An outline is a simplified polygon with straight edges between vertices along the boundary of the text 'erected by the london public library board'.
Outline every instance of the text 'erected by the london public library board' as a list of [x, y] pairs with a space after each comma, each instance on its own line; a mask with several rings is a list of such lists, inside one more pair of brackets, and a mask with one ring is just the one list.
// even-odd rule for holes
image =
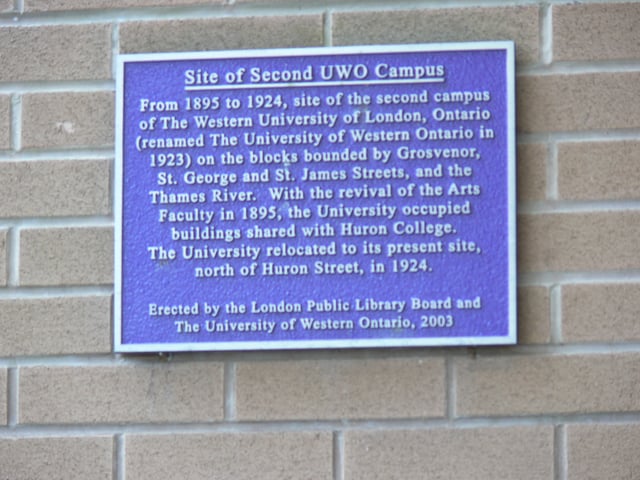
[[506, 344], [515, 342], [514, 46], [510, 41], [481, 43], [345, 48], [333, 48], [120, 56], [117, 95], [115, 348], [116, 352], [397, 346]]

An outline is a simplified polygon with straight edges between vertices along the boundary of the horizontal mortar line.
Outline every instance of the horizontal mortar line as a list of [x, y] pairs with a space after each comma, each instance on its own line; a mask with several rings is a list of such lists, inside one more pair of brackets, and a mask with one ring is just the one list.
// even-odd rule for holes
[[29, 424], [19, 424], [10, 428], [0, 427], [0, 438], [73, 437], [81, 436], [126, 435], [161, 435], [224, 434], [235, 433], [242, 434], [322, 432], [342, 431], [344, 432], [401, 430], [453, 429], [460, 430], [483, 428], [531, 427], [560, 424], [577, 425], [581, 424], [626, 425], [640, 422], [640, 412], [604, 412], [584, 414], [557, 414], [518, 416], [463, 417], [452, 420], [437, 418], [428, 419], [422, 418], [366, 420], [323, 420], [293, 421], [289, 420], [257, 422], [217, 422], [125, 424]]
[[103, 80], [89, 80], [67, 81], [48, 81], [44, 80], [40, 81], [27, 81], [19, 83], [13, 82], [0, 82], [0, 94], [24, 94], [47, 93], [81, 93], [103, 91], [114, 92], [116, 87], [114, 80], [107, 79]]
[[592, 142], [623, 141], [631, 140], [640, 141], [640, 129], [623, 129], [609, 130], [605, 129], [603, 130], [597, 130], [570, 132], [555, 132], [533, 133], [517, 133], [517, 140], [518, 144], [540, 143], [555, 142], [560, 143], [564, 142], [569, 143]]
[[0, 289], [0, 300], [23, 300], [61, 298], [66, 298], [102, 296], [109, 296], [113, 294], [113, 286], [77, 286], [61, 287], [57, 286], [49, 287], [26, 287], [4, 288]]
[[50, 161], [99, 160], [113, 160], [115, 156], [112, 148], [107, 150], [68, 150], [46, 151], [31, 151], [9, 152], [8, 153], [0, 152], [0, 163], [5, 162], [20, 162], [41, 161], [45, 160]]
[[[159, 354], [133, 354], [121, 355], [108, 353], [88, 355], [52, 355], [0, 357], [0, 368], [59, 367], [74, 367], [78, 368], [97, 367], [105, 367], [120, 368], [136, 366], [152, 366], [161, 363], [224, 363], [225, 361], [250, 362], [250, 360], [238, 360], [231, 354], [224, 352], [214, 352], [208, 356], [194, 356], [187, 352], [162, 358]], [[595, 355], [640, 354], [640, 342], [633, 343], [536, 345], [524, 345], [485, 347], [453, 347], [448, 349], [447, 353], [454, 361], [469, 358], [469, 350], [473, 351], [477, 358], [493, 358], [497, 355], [504, 357], [572, 356]], [[406, 359], [422, 360], [429, 357], [422, 355], [424, 349], [420, 349], [420, 358], [414, 356], [411, 351], [404, 351], [401, 358]], [[304, 355], [297, 358], [289, 356], [278, 360], [308, 361], [313, 359]], [[320, 360], [341, 360], [332, 355], [326, 355]], [[354, 360], [358, 358], [352, 355], [343, 357], [343, 360]], [[242, 356], [243, 352], [232, 352], [238, 355]]]
[[[451, 9], [451, 4], [445, 1], [426, 3], [420, 0], [406, 0], [390, 3], [384, 0], [371, 0], [365, 3], [331, 0], [317, 4], [292, 1], [284, 2], [227, 5], [223, 3], [211, 5], [180, 6], [176, 7], [141, 7], [126, 9], [95, 9], [20, 13], [11, 12], [0, 14], [0, 25], [34, 26], [123, 21], [137, 21], [228, 18], [232, 17], [301, 15], [323, 13], [329, 9], [339, 12], [357, 12], [398, 10], [402, 11], [415, 9], [426, 10]], [[456, 5], [463, 8], [476, 7], [503, 7], [504, 3], [499, 0], [460, 0]], [[513, 5], [521, 5], [538, 6], [537, 0], [518, 0]]]
[[463, 417], [454, 419], [452, 423], [457, 427], [462, 429], [467, 428], [514, 426], [529, 426], [544, 425], [567, 424], [627, 424], [636, 422], [640, 422], [640, 412], [595, 412], [593, 413], [573, 413], [518, 416], [513, 417], [504, 416]]
[[76, 367], [80, 368], [97, 367], [111, 367], [148, 366], [159, 363], [166, 362], [165, 360], [158, 360], [158, 355], [152, 354], [129, 356], [125, 357], [111, 353], [105, 353], [101, 354], [52, 355], [0, 357], [0, 367], [6, 368], [9, 367], [28, 368], [33, 367]]
[[31, 229], [40, 228], [44, 229], [51, 228], [67, 228], [114, 227], [114, 219], [110, 216], [88, 216], [84, 217], [76, 216], [60, 216], [56, 217], [24, 217], [8, 218], [6, 217], [0, 218], [0, 228], [18, 228]]
[[[367, 2], [331, 0], [322, 3], [323, 8], [332, 10], [328, 13], [340, 12], [354, 12], [359, 13], [373, 11], [384, 11], [429, 10], [452, 9], [451, 2], [443, 1], [437, 1], [426, 2], [419, 0], [401, 0], [394, 2], [389, 2], [385, 0], [370, 0]], [[265, 3], [241, 5], [248, 10], [253, 11], [261, 10], [270, 11], [277, 6], [287, 11], [291, 11], [292, 8], [299, 9], [299, 1], [292, 0], [286, 3], [278, 2], [271, 5]], [[458, 0], [455, 8], [484, 7], [504, 7], [504, 3], [499, 0]], [[537, 6], [540, 2], [536, 0], [516, 0], [513, 5], [520, 5]]]
[[[195, 359], [207, 361], [212, 354], [219, 355], [225, 355], [224, 360], [239, 363], [268, 362], [291, 361], [316, 361], [329, 360], [333, 361], [352, 360], [388, 360], [412, 358], [418, 360], [442, 360], [442, 356], [450, 352], [449, 347], [430, 347], [426, 349], [419, 347], [409, 347], [405, 348], [373, 348], [351, 349], [330, 349], [293, 350], [253, 351], [247, 352], [243, 351], [209, 352], [191, 352], [187, 354], [188, 358], [182, 360]], [[169, 358], [176, 359], [181, 358], [179, 352], [173, 352]]]
[[[54, 25], [67, 25], [105, 23], [122, 23], [144, 21], [166, 21], [222, 19], [250, 17], [257, 16], [303, 16], [307, 14], [320, 14], [326, 11], [326, 6], [298, 4], [294, 10], [290, 7], [279, 3], [272, 6], [227, 5], [222, 4], [170, 7], [138, 7], [127, 9], [115, 9], [109, 10], [99, 9], [75, 10], [44, 12], [27, 12], [21, 15], [5, 15], [5, 25], [34, 27]], [[0, 16], [0, 26], [2, 21]]]
[[584, 284], [600, 284], [604, 283], [611, 284], [640, 283], [640, 270], [623, 270], [619, 271], [598, 271], [592, 272], [588, 271], [576, 272], [526, 272], [518, 274], [518, 286], [542, 286]]
[[364, 360], [372, 358], [379, 360], [387, 360], [413, 358], [417, 353], [421, 354], [417, 360], [441, 358], [444, 353], [443, 349], [416, 352], [412, 350], [378, 351], [375, 356], [371, 353], [367, 356], [363, 356], [361, 351], [299, 351], [300, 355], [292, 356], [291, 352], [276, 351], [270, 352], [216, 351], [208, 352], [174, 352], [169, 354], [153, 353], [131, 354], [117, 354], [109, 353], [89, 355], [29, 355], [0, 358], [0, 367], [4, 364], [23, 366], [40, 366], [44, 365], [69, 366], [86, 366], [85, 361], [109, 366], [148, 365], [162, 363], [198, 363], [213, 362], [222, 364], [228, 362], [248, 363], [266, 361], [289, 361], [293, 358], [298, 361], [341, 360]]
[[[627, 342], [625, 343], [607, 343], [543, 344], [505, 346], [471, 347], [477, 359], [494, 358], [498, 356], [503, 358], [514, 357], [563, 356], [581, 356], [590, 355], [597, 356], [601, 355], [640, 354], [640, 342]], [[465, 359], [468, 355], [466, 351], [452, 358]]]
[[85, 149], [79, 148], [75, 149], [55, 150], [22, 150], [19, 152], [0, 152], [0, 161], [27, 161], [50, 160], [80, 160], [103, 159], [115, 159], [115, 152], [113, 147], [105, 148], [101, 149]]
[[[83, 284], [59, 286], [55, 285], [45, 286], [47, 285], [20, 285], [13, 287], [4, 288], [0, 289], [0, 299], [41, 298], [50, 298], [62, 296], [91, 296], [91, 293], [82, 293], [84, 288], [93, 289], [96, 291], [111, 292], [108, 294], [113, 294], [114, 290], [112, 283], [84, 285]], [[32, 290], [42, 292], [42, 294], [35, 294], [32, 298], [27, 292]], [[51, 296], [47, 296], [46, 291], [51, 292]], [[68, 293], [65, 295], [62, 294], [63, 291]], [[105, 295], [108, 293], [104, 293], [100, 295]], [[14, 292], [21, 292], [19, 294]]]
[[[441, 347], [437, 346], [425, 348], [418, 346], [416, 347], [385, 347], [381, 348], [371, 347], [360, 348], [310, 349], [305, 348], [280, 350], [252, 350], [248, 351], [240, 350], [201, 351], [185, 352], [166, 352], [161, 354], [170, 361], [209, 361], [217, 359], [224, 361], [241, 363], [290, 361], [295, 360], [307, 361], [328, 360], [387, 360], [413, 358], [417, 360], [440, 359], [449, 352], [450, 347]], [[123, 356], [130, 355], [124, 352]]]
[[43, 27], [57, 25], [73, 25], [135, 22], [208, 20], [239, 18], [291, 16], [320, 15], [326, 11], [326, 5], [321, 6], [297, 4], [295, 10], [285, 5], [279, 4], [268, 6], [235, 5], [231, 6], [220, 4], [221, 5], [185, 7], [157, 7], [105, 10], [81, 10], [45, 13], [39, 12], [29, 12], [18, 16], [14, 15], [0, 17], [0, 26], [4, 25], [20, 27]]
[[578, 201], [568, 201], [535, 201], [519, 202], [517, 210], [517, 214], [547, 214], [570, 213], [594, 213], [609, 212], [640, 211], [640, 200], [600, 200]]
[[563, 75], [573, 75], [603, 73], [615, 73], [636, 72], [640, 71], [640, 60], [631, 59], [630, 60], [610, 61], [588, 61], [588, 60], [577, 62], [553, 62], [549, 64], [519, 65], [516, 74], [518, 77], [523, 76], [540, 76]]

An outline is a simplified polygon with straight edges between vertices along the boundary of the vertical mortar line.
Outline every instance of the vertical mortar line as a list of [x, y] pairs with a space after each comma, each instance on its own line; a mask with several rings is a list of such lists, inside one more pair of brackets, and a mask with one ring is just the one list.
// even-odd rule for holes
[[7, 236], [7, 243], [6, 247], [7, 251], [6, 266], [7, 264], [7, 286], [12, 287], [17, 287], [20, 281], [19, 268], [20, 260], [19, 262], [20, 254], [20, 232], [18, 227], [12, 226], [9, 230]]
[[125, 480], [125, 439], [123, 434], [117, 434], [114, 436], [113, 471], [113, 480]]
[[329, 10], [324, 13], [323, 18], [323, 26], [324, 46], [332, 46], [333, 41], [332, 30], [333, 26], [332, 19], [332, 12]]
[[567, 480], [568, 469], [567, 456], [567, 444], [566, 425], [556, 425], [554, 428], [554, 480]]
[[540, 6], [539, 17], [539, 25], [540, 29], [539, 33], [540, 39], [540, 62], [545, 65], [550, 65], [553, 60], [553, 47], [552, 30], [553, 26], [552, 21], [552, 7], [548, 4], [545, 3]]
[[236, 375], [235, 362], [226, 362], [224, 366], [224, 408], [223, 412], [225, 421], [232, 421], [236, 420]]
[[[19, 230], [14, 226], [8, 231], [6, 259], [7, 271], [7, 286], [17, 286], [19, 281], [19, 259], [20, 253]], [[14, 93], [11, 97], [11, 130], [10, 135], [11, 147], [14, 153], [19, 152], [22, 148], [21, 140], [22, 134], [22, 95]], [[18, 7], [19, 2], [16, 2], [16, 7]]]
[[15, 0], [14, 3], [14, 9], [17, 13], [21, 14], [24, 13], [24, 1], [22, 0]]
[[333, 462], [332, 466], [333, 470], [333, 480], [344, 480], [344, 433], [341, 431], [335, 431], [333, 434]]
[[19, 374], [18, 367], [8, 368], [7, 383], [7, 423], [10, 428], [14, 427], [18, 424], [19, 418], [18, 404], [19, 398]]
[[19, 152], [22, 147], [21, 143], [22, 127], [22, 96], [19, 94], [13, 94], [11, 97], [11, 147], [14, 152]]
[[551, 326], [550, 324], [551, 342], [554, 344], [559, 344], [563, 343], [562, 326], [562, 285], [552, 285], [550, 292], [550, 316]]
[[[19, 258], [20, 254], [19, 237], [19, 230], [14, 226], [8, 231], [6, 259], [7, 271], [7, 286], [17, 286], [19, 281]], [[14, 153], [21, 151], [22, 147], [21, 141], [22, 133], [22, 95], [14, 93], [11, 97], [11, 130], [10, 134], [11, 148]]]
[[112, 29], [111, 41], [112, 45], [112, 78], [116, 81], [117, 69], [117, 60], [119, 53], [120, 48], [119, 37], [119, 30], [120, 24], [119, 22], [115, 22]]

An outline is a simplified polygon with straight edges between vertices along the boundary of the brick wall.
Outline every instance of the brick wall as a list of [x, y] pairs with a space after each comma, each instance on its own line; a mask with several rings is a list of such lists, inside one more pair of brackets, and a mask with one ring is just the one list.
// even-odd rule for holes
[[[289, 0], [0, 0], [0, 480], [58, 479], [334, 479], [640, 479], [640, 192], [640, 3], [476, 1], [454, 9], [448, 1], [382, 3], [375, 0], [306, 2]], [[111, 355], [111, 304], [113, 273], [114, 60], [117, 53], [482, 40], [514, 39], [517, 46], [517, 99], [519, 218], [519, 343], [518, 347], [177, 354], [168, 357]]]

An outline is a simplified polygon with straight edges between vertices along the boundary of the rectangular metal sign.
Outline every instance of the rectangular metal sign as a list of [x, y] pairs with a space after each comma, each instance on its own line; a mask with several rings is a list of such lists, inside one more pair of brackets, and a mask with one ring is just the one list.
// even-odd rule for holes
[[510, 344], [516, 341], [514, 50], [512, 41], [482, 43], [138, 55], [121, 55], [118, 60], [117, 105], [115, 292], [114, 335], [116, 352]]

